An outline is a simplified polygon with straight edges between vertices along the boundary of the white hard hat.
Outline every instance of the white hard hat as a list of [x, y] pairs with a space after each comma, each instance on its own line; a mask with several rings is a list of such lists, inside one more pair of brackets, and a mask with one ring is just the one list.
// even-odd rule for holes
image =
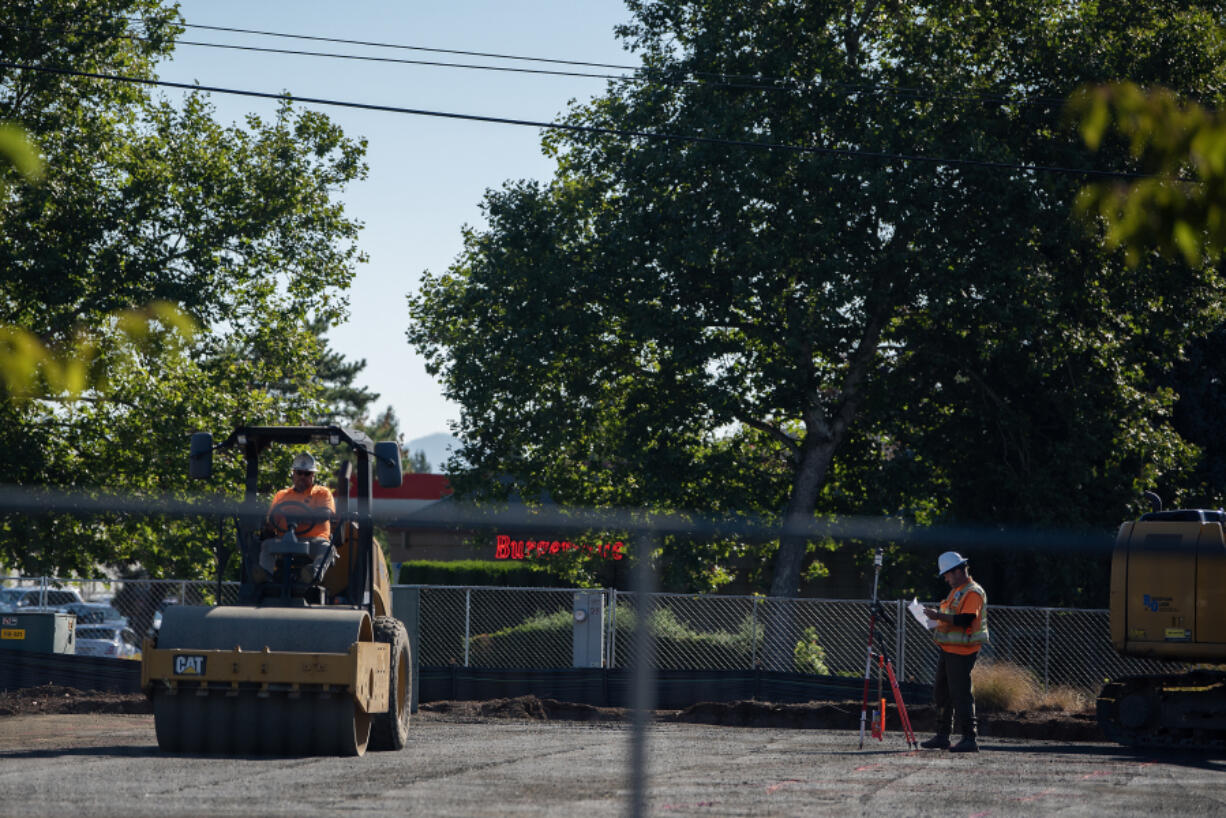
[[303, 453], [296, 456], [293, 460], [291, 468], [295, 471], [304, 471], [314, 473], [318, 470], [315, 459], [310, 453]]
[[967, 564], [968, 560], [958, 553], [951, 551], [940, 554], [938, 560], [939, 576], [943, 576], [950, 571], [963, 566]]

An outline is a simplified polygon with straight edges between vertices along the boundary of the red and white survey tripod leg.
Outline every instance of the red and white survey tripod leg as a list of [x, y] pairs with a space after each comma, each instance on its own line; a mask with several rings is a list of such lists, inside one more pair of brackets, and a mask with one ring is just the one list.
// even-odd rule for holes
[[[887, 673], [896, 706], [903, 729], [904, 737], [909, 748], [918, 746], [891, 662], [881, 651], [875, 651], [875, 629], [878, 616], [884, 612], [878, 600], [878, 584], [880, 571], [883, 561], [883, 551], [879, 546], [874, 553], [874, 576], [863, 691], [859, 736], [859, 748], [863, 750], [868, 711], [869, 689], [874, 653], [878, 655], [879, 669], [883, 668]], [[880, 733], [884, 734], [885, 710], [882, 706], [880, 717]]]

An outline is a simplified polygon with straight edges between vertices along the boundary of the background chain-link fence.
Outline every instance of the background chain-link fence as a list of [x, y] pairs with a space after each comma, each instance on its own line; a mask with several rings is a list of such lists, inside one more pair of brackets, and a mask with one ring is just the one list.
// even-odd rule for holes
[[[655, 666], [670, 670], [762, 669], [862, 678], [866, 663], [871, 604], [868, 600], [783, 599], [743, 596], [653, 594], [648, 617], [655, 639]], [[419, 654], [421, 665], [499, 668], [570, 668], [575, 660], [576, 589], [419, 586]], [[1118, 656], [1110, 641], [1108, 611], [1007, 606], [989, 607], [990, 644], [982, 650], [981, 661], [1007, 662], [1028, 669], [1043, 690], [1065, 685], [1094, 693], [1107, 678], [1171, 670], [1176, 664]], [[139, 635], [149, 630], [156, 612], [171, 604], [210, 605], [218, 601], [217, 582], [177, 580], [64, 580], [52, 578], [0, 578], [0, 611], [48, 608], [75, 612], [80, 623], [118, 620]], [[927, 684], [933, 679], [938, 654], [926, 629], [910, 615], [903, 600], [884, 601], [875, 626], [876, 644], [894, 663], [900, 679]], [[634, 593], [587, 589], [581, 593], [599, 595], [598, 617], [583, 626], [598, 629], [599, 663], [606, 667], [628, 667], [635, 663], [632, 635], [641, 606]], [[223, 583], [220, 602], [236, 601], [237, 583]]]

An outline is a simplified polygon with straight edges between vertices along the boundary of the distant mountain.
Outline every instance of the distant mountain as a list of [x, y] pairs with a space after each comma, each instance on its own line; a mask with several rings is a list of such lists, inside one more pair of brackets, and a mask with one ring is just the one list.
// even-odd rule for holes
[[407, 441], [403, 447], [412, 455], [419, 451], [424, 451], [432, 473], [442, 473], [444, 465], [451, 455], [452, 450], [458, 450], [460, 445], [458, 439], [448, 433], [440, 432]]

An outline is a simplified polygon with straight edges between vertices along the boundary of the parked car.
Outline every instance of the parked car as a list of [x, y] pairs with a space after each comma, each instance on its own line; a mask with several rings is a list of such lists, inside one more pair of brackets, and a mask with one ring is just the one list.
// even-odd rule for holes
[[77, 590], [72, 588], [47, 588], [43, 597], [44, 589], [40, 587], [24, 587], [20, 588], [0, 588], [0, 612], [21, 612], [33, 610], [66, 610], [66, 606], [84, 602]]
[[109, 604], [95, 602], [72, 603], [64, 606], [65, 610], [76, 615], [76, 626], [91, 624], [113, 624], [124, 626], [129, 624], [127, 618]]
[[131, 628], [116, 624], [90, 625], [79, 626], [75, 629], [76, 643], [75, 651], [77, 655], [100, 656], [129, 659], [140, 659], [141, 655], [139, 638]]

